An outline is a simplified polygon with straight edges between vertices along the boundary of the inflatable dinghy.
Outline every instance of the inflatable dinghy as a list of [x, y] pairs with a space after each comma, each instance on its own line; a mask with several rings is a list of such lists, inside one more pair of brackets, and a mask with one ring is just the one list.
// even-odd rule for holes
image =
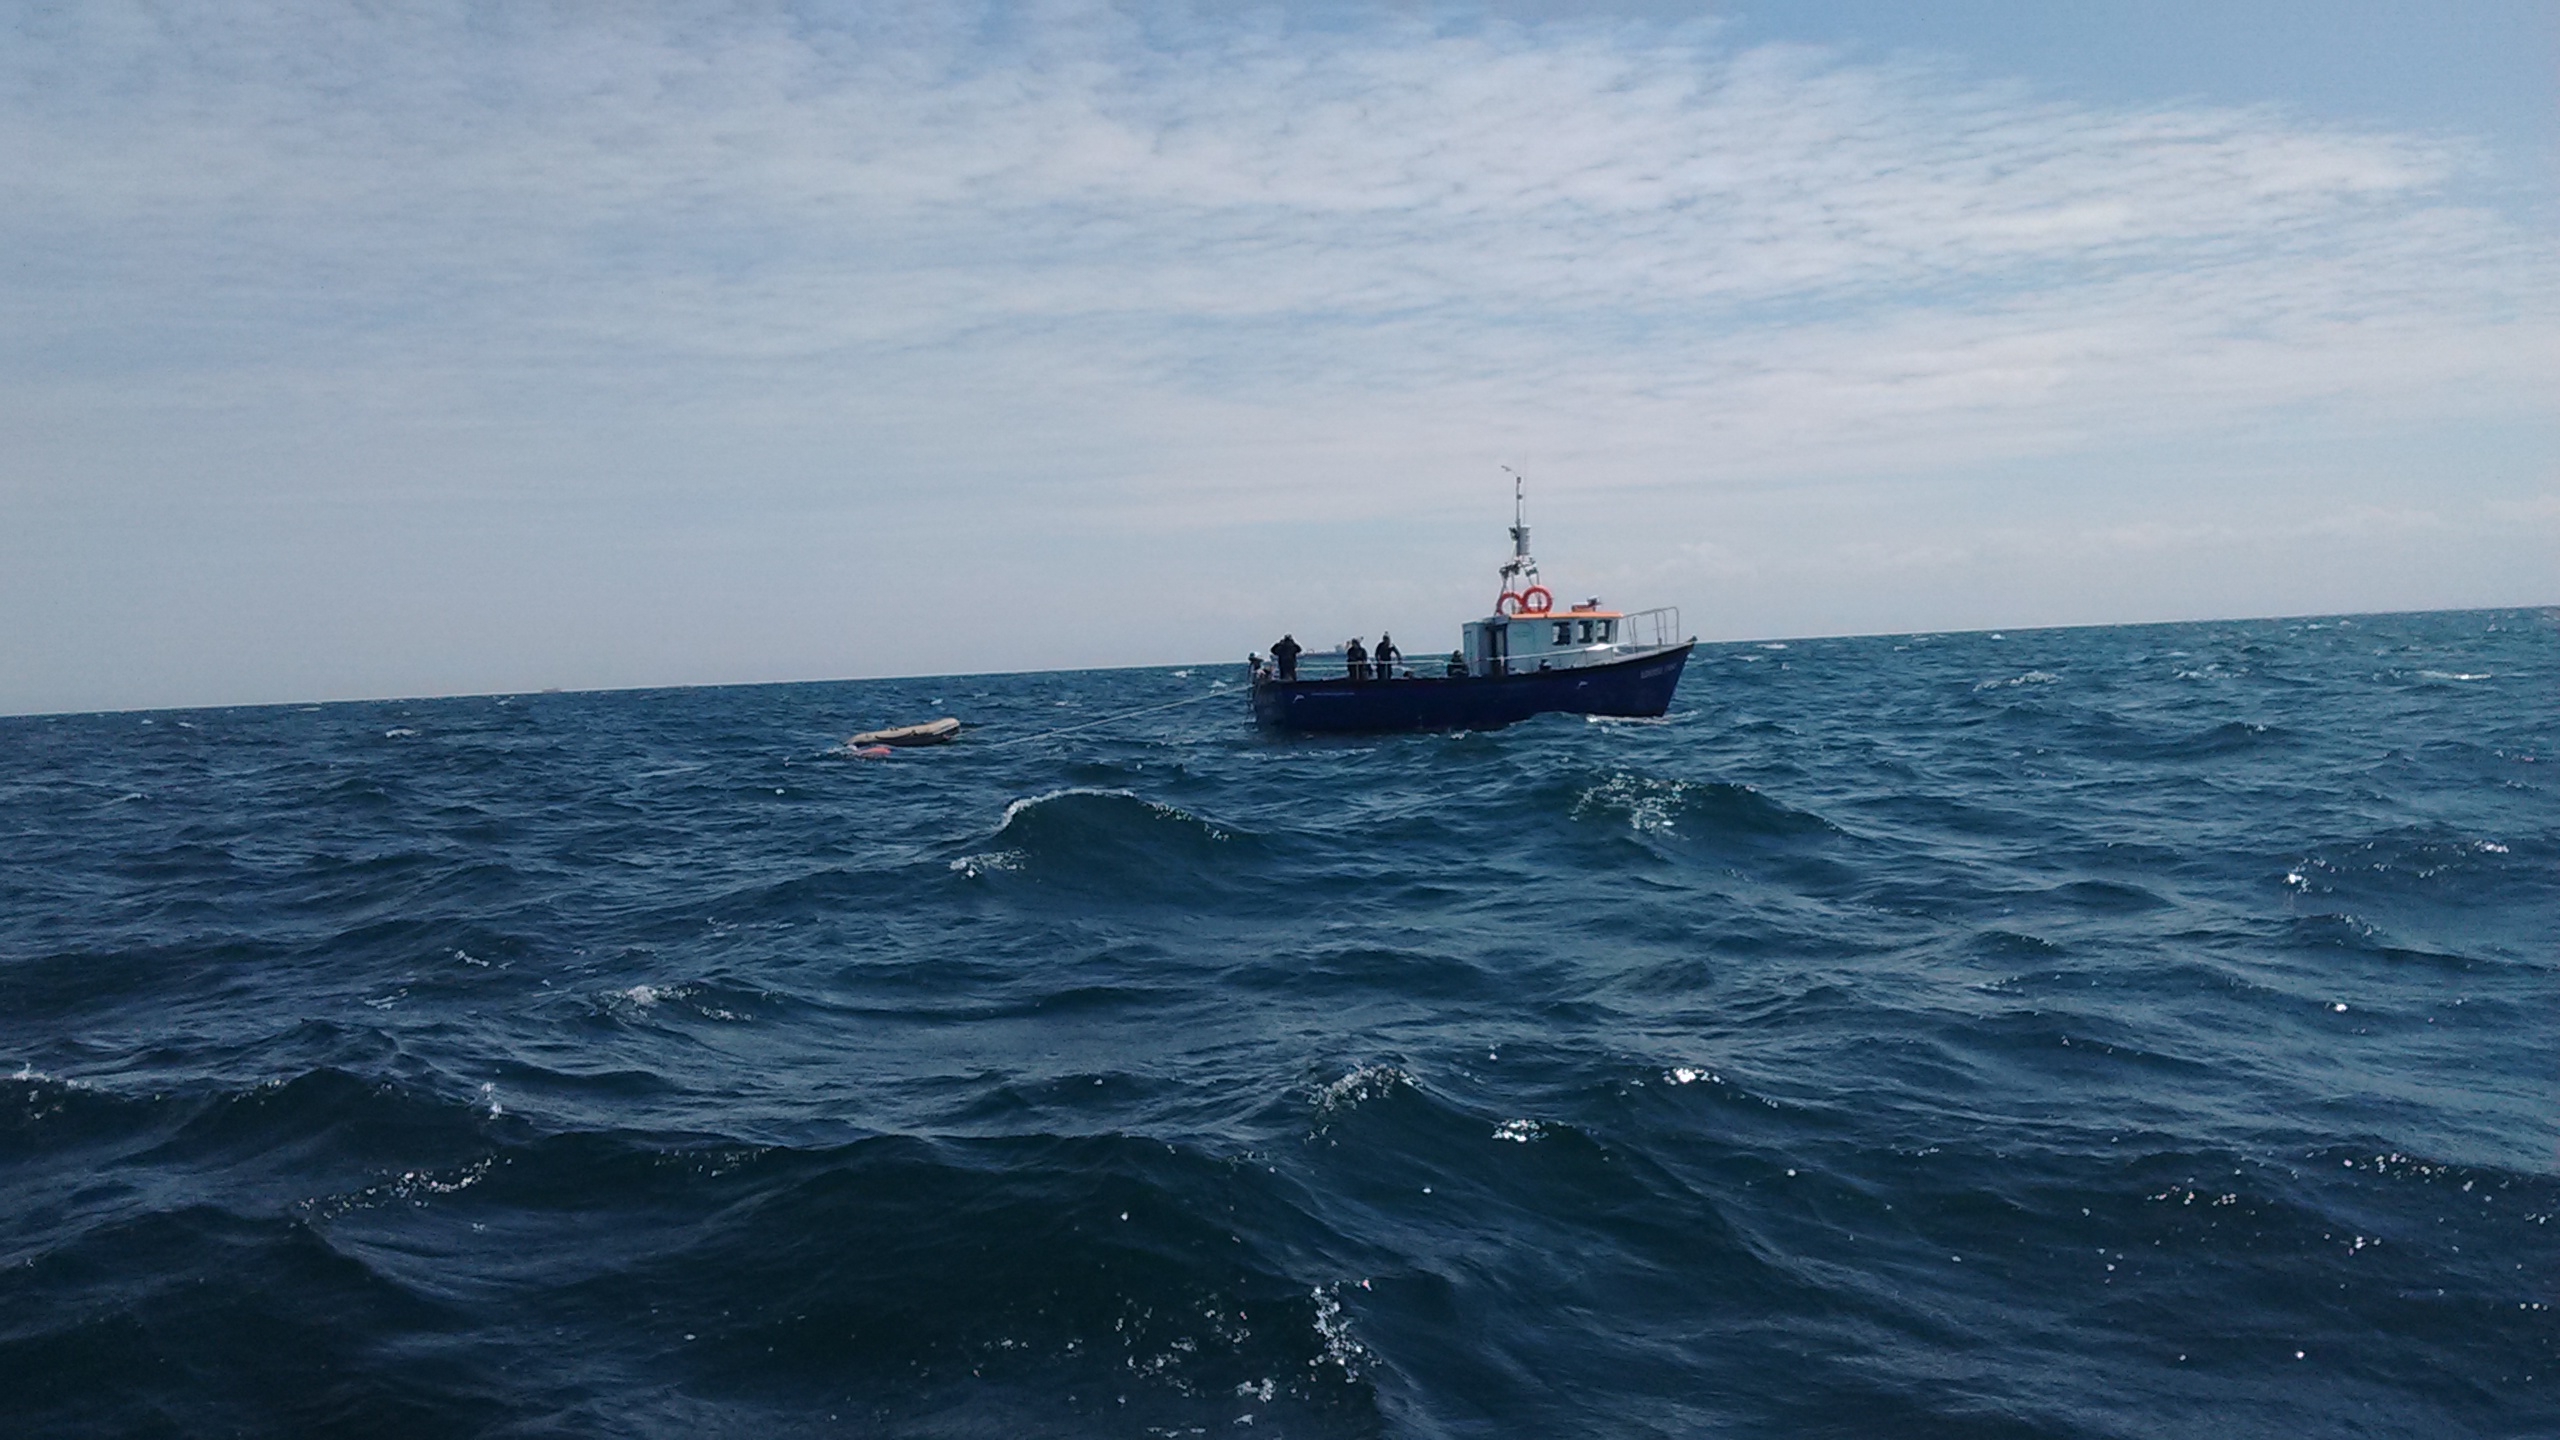
[[945, 744], [956, 738], [962, 726], [955, 717], [944, 717], [923, 724], [865, 732], [849, 737], [847, 748], [856, 749], [872, 746], [910, 747]]

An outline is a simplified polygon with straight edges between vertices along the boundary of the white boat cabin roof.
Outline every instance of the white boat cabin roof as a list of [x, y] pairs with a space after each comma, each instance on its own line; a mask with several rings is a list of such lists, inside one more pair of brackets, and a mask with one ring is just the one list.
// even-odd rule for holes
[[1585, 664], [1613, 656], [1619, 647], [1633, 638], [1624, 624], [1626, 613], [1592, 604], [1551, 611], [1489, 616], [1463, 625], [1462, 652], [1472, 667], [1482, 667], [1503, 656], [1515, 662], [1553, 661], [1564, 664], [1569, 656]]

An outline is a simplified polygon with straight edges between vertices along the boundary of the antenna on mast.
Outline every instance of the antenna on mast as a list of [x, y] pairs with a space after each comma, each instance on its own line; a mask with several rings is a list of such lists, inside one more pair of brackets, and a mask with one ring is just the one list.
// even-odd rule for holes
[[1512, 475], [1515, 481], [1515, 522], [1510, 531], [1514, 546], [1514, 558], [1525, 561], [1529, 556], [1528, 540], [1529, 532], [1525, 520], [1525, 477], [1508, 465], [1501, 465], [1501, 469]]

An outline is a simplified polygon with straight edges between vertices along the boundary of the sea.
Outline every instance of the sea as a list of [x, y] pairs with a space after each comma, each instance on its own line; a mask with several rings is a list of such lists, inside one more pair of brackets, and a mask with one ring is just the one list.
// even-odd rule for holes
[[[2560, 612], [2526, 609], [1702, 645], [1660, 721], [1548, 716], [1494, 733], [1288, 740], [1254, 732], [1239, 664], [0, 719], [0, 1433], [16, 1436], [1790, 1437], [2555, 1436], [2560, 1423]], [[847, 734], [951, 714], [958, 744], [861, 759]]]

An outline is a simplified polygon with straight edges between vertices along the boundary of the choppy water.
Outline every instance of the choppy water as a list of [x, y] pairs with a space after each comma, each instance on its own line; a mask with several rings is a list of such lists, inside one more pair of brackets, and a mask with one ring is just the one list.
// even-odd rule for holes
[[[2554, 944], [2560, 929], [2560, 621], [2539, 611], [1710, 646], [1662, 724], [1550, 717], [1497, 734], [1282, 743], [1256, 737], [1229, 696], [1048, 740], [1001, 742], [1230, 685], [1217, 668], [0, 720], [0, 1429], [19, 1434], [2307, 1436], [2560, 1434]], [[977, 726], [960, 747], [869, 762], [825, 754], [849, 730], [949, 712]]]

